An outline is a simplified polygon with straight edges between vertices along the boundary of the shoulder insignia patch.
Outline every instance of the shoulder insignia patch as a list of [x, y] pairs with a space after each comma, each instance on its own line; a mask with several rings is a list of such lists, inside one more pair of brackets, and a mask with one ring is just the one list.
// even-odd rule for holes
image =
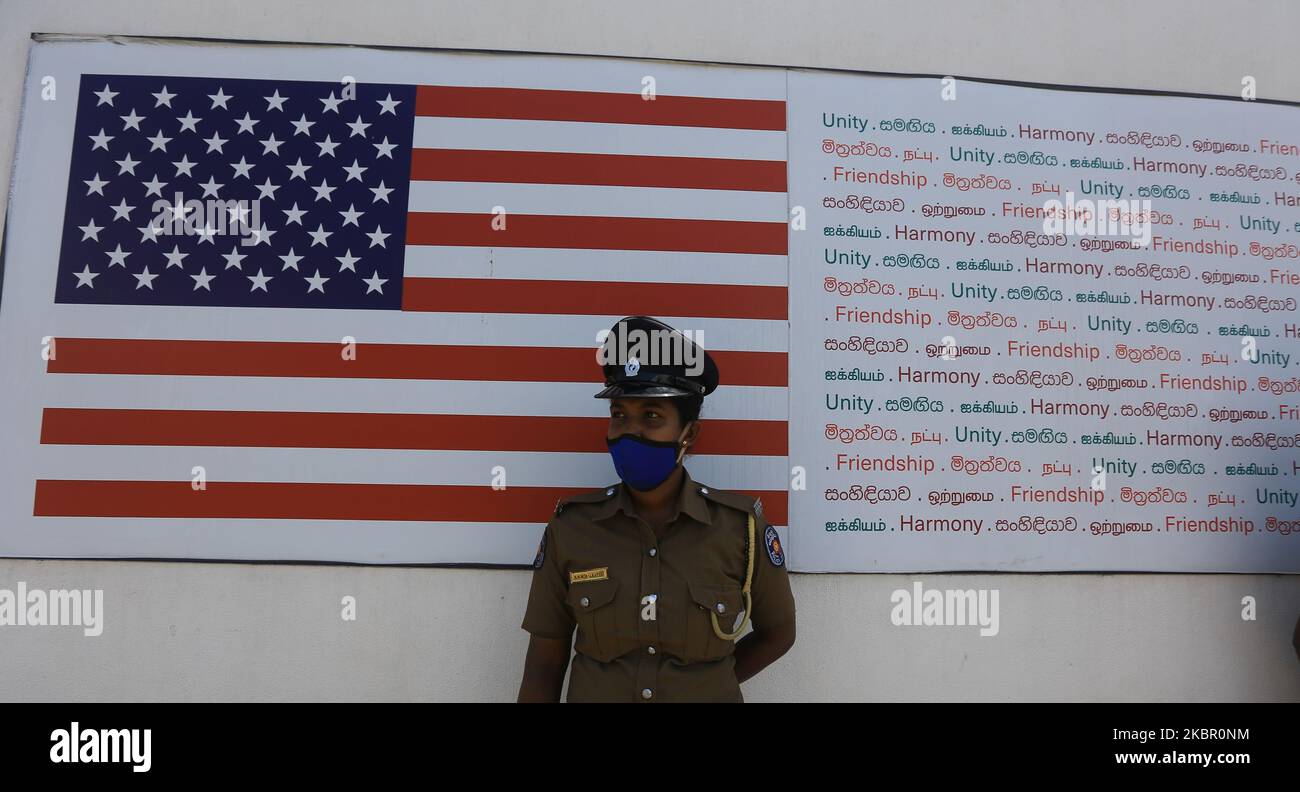
[[784, 556], [783, 551], [776, 528], [770, 525], [768, 525], [765, 531], [764, 539], [768, 557], [772, 564], [777, 567], [783, 566], [784, 562]]
[[536, 555], [533, 564], [533, 569], [538, 569], [542, 566], [544, 558], [546, 543], [546, 531], [544, 530], [542, 537], [539, 543]]

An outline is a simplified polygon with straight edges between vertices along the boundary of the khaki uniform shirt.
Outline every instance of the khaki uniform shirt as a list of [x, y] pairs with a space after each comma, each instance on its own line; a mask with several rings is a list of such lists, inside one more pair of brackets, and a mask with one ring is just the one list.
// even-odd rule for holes
[[782, 548], [755, 498], [702, 485], [685, 473], [674, 517], [666, 523], [662, 539], [639, 517], [624, 484], [562, 498], [541, 539], [522, 628], [537, 636], [567, 640], [577, 626], [567, 698], [569, 702], [613, 701], [634, 702], [743, 702], [734, 670], [734, 642], [716, 636], [709, 613], [716, 613], [722, 632], [733, 633], [744, 605], [742, 592], [747, 566], [747, 517], [755, 515], [754, 563], [751, 587], [753, 629], [774, 629], [795, 621], [795, 607]]

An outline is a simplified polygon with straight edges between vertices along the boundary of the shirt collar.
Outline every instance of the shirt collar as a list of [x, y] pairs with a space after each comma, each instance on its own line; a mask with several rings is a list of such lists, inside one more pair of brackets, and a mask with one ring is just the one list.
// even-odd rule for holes
[[[687, 469], [683, 466], [683, 479], [676, 506], [675, 512], [670, 521], [675, 520], [683, 512], [701, 524], [711, 525], [711, 516], [705, 497], [700, 493], [701, 485], [692, 478]], [[593, 520], [605, 520], [619, 510], [630, 516], [636, 516], [635, 506], [625, 483], [621, 482], [606, 490], [613, 490], [614, 497], [608, 498], [592, 516]]]

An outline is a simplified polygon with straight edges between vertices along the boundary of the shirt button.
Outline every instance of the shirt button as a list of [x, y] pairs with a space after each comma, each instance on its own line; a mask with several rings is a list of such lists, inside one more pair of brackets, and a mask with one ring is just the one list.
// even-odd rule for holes
[[720, 602], [716, 604], [716, 609], [719, 614], [725, 613], [725, 605]]
[[655, 548], [650, 548], [648, 552], [648, 553], [651, 557], [655, 557], [657, 554], [657, 549]]
[[589, 598], [587, 597], [582, 597], [580, 601], [582, 606], [585, 608], [589, 605]]
[[647, 700], [651, 698], [653, 694], [651, 689], [646, 688], [641, 691], [642, 698]]
[[653, 655], [656, 654], [656, 650], [654, 646], [650, 646], [647, 650], [649, 654]]
[[703, 494], [708, 494], [709, 491], [707, 487], [701, 487], [700, 491], [702, 495]]
[[614, 493], [614, 489], [611, 488], [606, 490], [606, 495], [611, 497]]

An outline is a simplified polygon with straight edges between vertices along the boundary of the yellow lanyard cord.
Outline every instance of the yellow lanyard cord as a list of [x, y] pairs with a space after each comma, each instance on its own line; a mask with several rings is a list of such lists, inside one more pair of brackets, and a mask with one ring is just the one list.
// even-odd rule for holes
[[751, 593], [750, 593], [755, 554], [755, 531], [754, 518], [752, 514], [748, 518], [747, 567], [746, 576], [742, 591], [744, 602], [744, 617], [738, 629], [733, 633], [725, 633], [721, 628], [718, 621], [716, 612], [710, 611], [713, 630], [718, 637], [724, 640], [734, 640], [743, 633], [750, 620], [751, 602]]

